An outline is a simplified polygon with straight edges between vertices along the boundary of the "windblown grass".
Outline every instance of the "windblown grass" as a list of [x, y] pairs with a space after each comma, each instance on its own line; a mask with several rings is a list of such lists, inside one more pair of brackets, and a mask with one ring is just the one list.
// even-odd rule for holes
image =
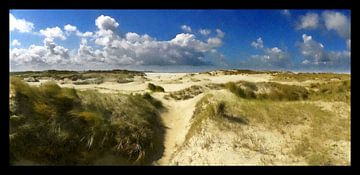
[[196, 85], [192, 85], [192, 86], [178, 91], [172, 92], [171, 92], [167, 95], [165, 95], [165, 98], [169, 98], [170, 97], [176, 100], [184, 100], [192, 98], [204, 92], [204, 88], [201, 86]]
[[[232, 82], [227, 83], [223, 86], [231, 92], [239, 97], [246, 99], [257, 99], [282, 100], [293, 101], [300, 100], [304, 100], [308, 99], [309, 93], [306, 88], [302, 87], [303, 86], [289, 85], [281, 84], [273, 82], [254, 83], [250, 82], [242, 81], [240, 81], [236, 83]], [[266, 89], [266, 91], [264, 92], [259, 92], [260, 87]]]
[[344, 80], [348, 80], [350, 79], [350, 75], [348, 74], [328, 73], [291, 73], [287, 72], [289, 73], [279, 73], [273, 74], [274, 78], [272, 79], [275, 81], [296, 81], [301, 82], [311, 80], [322, 81], [326, 81], [339, 80], [337, 81]]
[[311, 99], [314, 100], [333, 101], [342, 101], [347, 103], [350, 104], [351, 91], [351, 87], [350, 80], [345, 80], [343, 81], [335, 81], [323, 83], [314, 83], [310, 85], [311, 93]]
[[61, 88], [56, 84], [52, 82], [48, 82], [37, 87], [31, 86], [12, 76], [10, 88], [13, 95], [10, 99], [10, 146], [10, 159], [12, 163], [16, 162], [23, 159], [32, 161], [38, 164], [57, 165], [78, 165], [91, 164], [105, 154], [109, 154], [114, 155], [122, 160], [121, 164], [147, 164], [156, 159], [162, 154], [164, 129], [159, 117], [159, 109], [163, 105], [148, 95], [122, 95], [124, 94], [111, 95], [101, 94], [95, 91], [87, 91], [79, 92], [74, 89], [65, 88]]
[[[346, 142], [350, 141], [350, 116], [344, 116], [333, 111], [326, 110], [317, 104], [319, 99], [313, 99], [321, 96], [312, 96], [314, 92], [309, 92], [309, 97], [305, 100], [280, 100], [277, 98], [240, 98], [235, 92], [230, 96], [216, 93], [204, 96], [196, 105], [195, 111], [191, 120], [192, 124], [186, 136], [187, 143], [191, 138], [200, 134], [200, 130], [206, 130], [205, 125], [205, 121], [214, 122], [219, 129], [225, 131], [236, 131], [244, 125], [250, 126], [263, 126], [270, 132], [281, 133], [286, 138], [291, 138], [292, 147], [288, 153], [304, 159], [310, 165], [320, 165], [349, 164], [348, 160], [334, 156], [334, 150], [338, 150], [334, 146], [326, 143], [335, 143], [343, 141]], [[281, 89], [281, 93], [302, 92], [304, 89], [291, 86], [282, 87], [271, 83], [266, 85], [268, 88]], [[240, 81], [238, 84], [228, 85], [224, 86], [228, 88], [234, 85], [235, 89], [241, 87], [251, 89], [263, 88], [264, 84], [260, 83], [252, 84], [243, 85]], [[335, 85], [344, 86], [333, 89], [339, 89], [350, 90], [347, 86], [347, 82], [339, 82]], [[343, 104], [336, 96], [328, 96], [328, 98]], [[336, 110], [347, 110], [346, 105]], [[293, 132], [299, 132], [300, 136], [293, 135]], [[299, 130], [290, 128], [304, 128]], [[252, 150], [258, 150], [255, 148], [248, 148]], [[336, 86], [333, 84], [327, 86]], [[288, 88], [291, 90], [282, 90]], [[340, 153], [343, 150], [339, 148]], [[294, 97], [302, 97], [298, 95]], [[320, 87], [325, 85], [318, 85]]]

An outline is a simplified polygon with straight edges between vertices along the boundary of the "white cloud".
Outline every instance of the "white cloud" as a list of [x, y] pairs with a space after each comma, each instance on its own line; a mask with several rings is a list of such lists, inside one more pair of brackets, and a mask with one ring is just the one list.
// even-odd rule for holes
[[10, 50], [10, 61], [11, 65], [19, 66], [26, 65], [30, 66], [32, 68], [39, 68], [50, 65], [50, 67], [54, 66], [58, 66], [65, 65], [70, 63], [70, 54], [68, 49], [62, 46], [57, 45], [54, 41], [56, 38], [64, 40], [66, 38], [62, 30], [58, 27], [54, 27], [52, 28], [48, 28], [40, 30], [40, 35], [44, 36], [43, 44], [42, 46], [34, 45], [29, 46], [29, 48], [25, 49], [19, 49], [15, 48]]
[[302, 16], [300, 16], [300, 20], [297, 25], [297, 29], [316, 29], [319, 25], [319, 15], [315, 13], [307, 13], [306, 15]]
[[192, 31], [191, 27], [186, 25], [182, 25], [181, 28], [184, 32], [190, 32], [188, 33], [192, 32]]
[[281, 13], [286, 16], [289, 17], [291, 16], [291, 14], [289, 10], [285, 9], [286, 10], [282, 10]]
[[225, 34], [222, 30], [218, 29], [216, 29], [217, 35], [218, 37], [223, 38]]
[[83, 33], [79, 31], [77, 31], [76, 34], [77, 36], [82, 37], [92, 37], [93, 36], [93, 32], [87, 32]]
[[78, 30], [77, 27], [70, 24], [68, 24], [64, 26], [64, 31], [65, 29], [66, 36], [70, 36], [71, 34], [75, 34], [77, 36], [81, 38], [88, 38], [93, 37], [94, 33], [93, 35], [93, 32], [88, 32], [90, 31], [84, 32], [84, 33]]
[[313, 40], [311, 36], [304, 34], [302, 35], [303, 41], [303, 43], [299, 45], [301, 54], [307, 59], [315, 64], [318, 64], [324, 62], [330, 61], [325, 51], [324, 52], [324, 48], [323, 44]]
[[300, 16], [300, 18], [296, 26], [297, 29], [323, 29], [329, 31], [334, 31], [341, 37], [345, 39], [349, 39], [350, 38], [351, 30], [351, 22], [349, 17], [348, 17], [344, 14], [340, 12], [332, 11], [324, 11], [320, 16], [316, 13], [310, 13], [310, 12], [303, 16]]
[[349, 66], [350, 62], [350, 51], [326, 51], [324, 46], [323, 44], [316, 41], [310, 36], [305, 34], [302, 35], [303, 41], [299, 46], [300, 52], [302, 55], [304, 59], [303, 64], [322, 65], [342, 66]]
[[264, 47], [262, 38], [260, 36], [257, 40], [252, 42], [251, 45], [252, 47], [257, 48], [263, 48]]
[[34, 28], [34, 24], [25, 20], [26, 19], [18, 19], [13, 15], [10, 13], [9, 16], [9, 25], [10, 25], [9, 27], [10, 31], [18, 30], [19, 32], [24, 33], [31, 32]]
[[350, 38], [350, 33], [351, 27], [350, 25], [351, 23], [349, 18], [343, 14], [339, 12], [330, 11], [326, 11], [322, 13], [323, 18], [325, 23], [325, 27], [329, 30], [335, 30], [341, 37], [346, 38], [344, 39]]
[[291, 65], [291, 63], [290, 54], [286, 51], [284, 51], [277, 47], [269, 48], [265, 47], [263, 41], [261, 37], [260, 36], [257, 40], [252, 42], [251, 45], [252, 47], [260, 49], [265, 54], [259, 55], [260, 54], [251, 55], [250, 58], [246, 59], [246, 60], [239, 63], [243, 66], [249, 66], [252, 68], [285, 68]]
[[41, 46], [31, 45], [29, 48], [25, 49], [21, 49], [15, 48], [11, 50], [10, 51], [10, 61], [12, 65], [22, 65], [26, 64], [31, 66], [32, 67], [36, 67], [36, 66], [40, 67], [46, 65], [54, 65], [58, 66], [60, 64], [67, 64], [69, 60], [69, 50], [61, 46], [59, 46], [52, 42], [48, 42]]
[[77, 27], [69, 24], [68, 24], [64, 26], [64, 30], [68, 32], [73, 32], [77, 31]]
[[300, 63], [302, 64], [306, 64], [304, 65], [309, 64], [310, 64], [310, 61], [306, 59], [305, 60]]
[[66, 38], [63, 32], [60, 28], [56, 26], [56, 27], [51, 28], [47, 28], [44, 30], [40, 30], [40, 34], [51, 40], [53, 40], [57, 38], [62, 39], [60, 40], [65, 40]]
[[280, 53], [283, 51], [277, 47], [273, 47], [275, 48], [268, 49], [268, 52], [272, 54], [272, 53], [275, 54]]
[[18, 40], [14, 39], [11, 44], [13, 46], [20, 46], [21, 44]]
[[201, 34], [205, 36], [209, 35], [211, 32], [211, 30], [207, 29], [201, 29], [199, 30], [200, 34]]
[[[95, 21], [98, 30], [93, 32], [88, 32], [82, 33], [76, 29], [76, 35], [79, 36], [81, 41], [78, 49], [74, 51], [70, 50], [58, 45], [54, 41], [55, 38], [66, 38], [60, 28], [49, 28], [39, 32], [45, 37], [43, 46], [34, 46], [30, 48], [21, 50], [11, 50], [11, 62], [15, 65], [27, 64], [56, 66], [55, 64], [60, 65], [82, 65], [82, 67], [88, 67], [93, 68], [94, 66], [105, 67], [109, 66], [138, 65], [203, 65], [210, 64], [210, 57], [219, 60], [223, 60], [223, 55], [215, 50], [222, 45], [222, 35], [204, 39], [204, 41], [196, 38], [195, 34], [185, 33], [180, 33], [170, 40], [159, 41], [146, 34], [141, 35], [137, 33], [131, 32], [126, 33], [120, 36], [117, 31], [119, 24], [114, 18], [101, 15]], [[43, 51], [34, 53], [34, 48]], [[220, 29], [217, 30], [222, 32]]]
[[222, 40], [220, 38], [216, 37], [212, 38], [209, 38], [207, 41], [207, 42], [210, 46], [217, 47], [222, 45]]
[[119, 26], [119, 22], [118, 24], [115, 19], [110, 17], [111, 16], [106, 16], [102, 15], [100, 16], [96, 19], [95, 23], [98, 28], [98, 29], [103, 30], [114, 30]]

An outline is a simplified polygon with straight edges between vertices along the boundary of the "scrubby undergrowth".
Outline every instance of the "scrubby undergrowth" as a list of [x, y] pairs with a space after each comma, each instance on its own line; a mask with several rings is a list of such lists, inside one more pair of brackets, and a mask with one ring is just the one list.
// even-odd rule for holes
[[10, 86], [11, 90], [10, 95], [10, 160], [12, 164], [22, 160], [28, 160], [37, 164], [56, 165], [81, 165], [92, 164], [105, 155], [111, 155], [118, 159], [120, 165], [133, 164], [149, 164], [154, 160], [160, 158], [163, 148], [163, 139], [164, 129], [159, 116], [159, 111], [162, 107], [162, 104], [148, 95], [132, 95], [114, 94], [108, 95], [99, 93], [95, 91], [87, 91], [79, 92], [74, 89], [64, 88], [60, 88], [57, 84], [50, 82], [45, 83], [37, 87], [31, 86], [12, 76]]

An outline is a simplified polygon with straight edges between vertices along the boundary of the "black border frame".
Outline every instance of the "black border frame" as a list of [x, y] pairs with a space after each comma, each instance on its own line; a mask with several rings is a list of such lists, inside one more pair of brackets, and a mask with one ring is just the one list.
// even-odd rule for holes
[[[5, 26], [9, 25], [8, 17], [10, 9], [176, 9], [274, 9], [351, 9], [351, 21], [354, 17], [353, 0], [220, 0], [181, 0], [177, 1], [163, 0], [98, 0], [60, 0], [56, 1], [46, 0], [8, 0], [0, 2], [2, 22], [3, 23], [1, 35], [1, 47], [3, 56], [1, 62], [2, 79], [4, 83], [1, 87], [2, 102], [4, 106], [9, 104], [8, 98], [9, 86], [5, 83], [9, 82], [9, 60], [5, 58], [9, 55], [8, 45], [9, 43], [9, 35]], [[113, 173], [122, 174], [126, 173], [145, 174], [233, 174], [269, 174], [273, 173], [278, 175], [283, 174], [323, 174], [327, 173], [342, 174], [350, 174], [355, 172], [355, 150], [351, 149], [351, 166], [333, 166], [329, 167], [299, 166], [233, 166], [217, 167], [219, 166], [203, 167], [196, 166], [188, 167], [149, 166], [137, 167], [139, 166], [97, 167], [90, 166], [84, 167], [57, 166], [51, 167], [45, 167], [37, 166], [33, 167], [15, 166], [9, 166], [8, 145], [8, 122], [6, 110], [1, 110], [2, 114], [1, 123], [1, 167], [0, 171], [11, 174], [16, 173], [27, 174], [31, 173], [50, 174], [63, 174], [67, 172], [92, 174]], [[357, 89], [353, 75], [357, 71], [353, 69], [356, 59], [351, 59], [351, 81], [353, 89]], [[352, 137], [351, 148], [356, 148], [354, 138], [354, 132], [353, 124], [351, 124], [351, 133]], [[356, 118], [352, 109], [351, 110], [351, 123], [355, 122]], [[357, 93], [352, 90], [351, 104], [351, 108], [354, 104], [352, 100]], [[356, 46], [353, 38], [352, 49]], [[356, 58], [356, 52], [351, 55]]]

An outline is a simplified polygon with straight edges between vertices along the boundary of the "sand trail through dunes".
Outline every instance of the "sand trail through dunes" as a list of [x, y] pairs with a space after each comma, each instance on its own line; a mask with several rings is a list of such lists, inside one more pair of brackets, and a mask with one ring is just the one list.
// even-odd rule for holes
[[193, 98], [187, 100], [177, 101], [172, 99], [168, 100], [163, 99], [160, 94], [154, 94], [154, 97], [162, 101], [165, 106], [168, 110], [161, 114], [162, 119], [166, 128], [165, 139], [164, 148], [165, 146], [164, 152], [162, 158], [158, 160], [155, 164], [162, 165], [170, 165], [170, 160], [172, 155], [176, 150], [180, 146], [181, 146], [185, 139], [187, 133], [190, 126], [190, 120], [194, 112], [196, 103], [202, 98], [204, 94], [201, 94]]

